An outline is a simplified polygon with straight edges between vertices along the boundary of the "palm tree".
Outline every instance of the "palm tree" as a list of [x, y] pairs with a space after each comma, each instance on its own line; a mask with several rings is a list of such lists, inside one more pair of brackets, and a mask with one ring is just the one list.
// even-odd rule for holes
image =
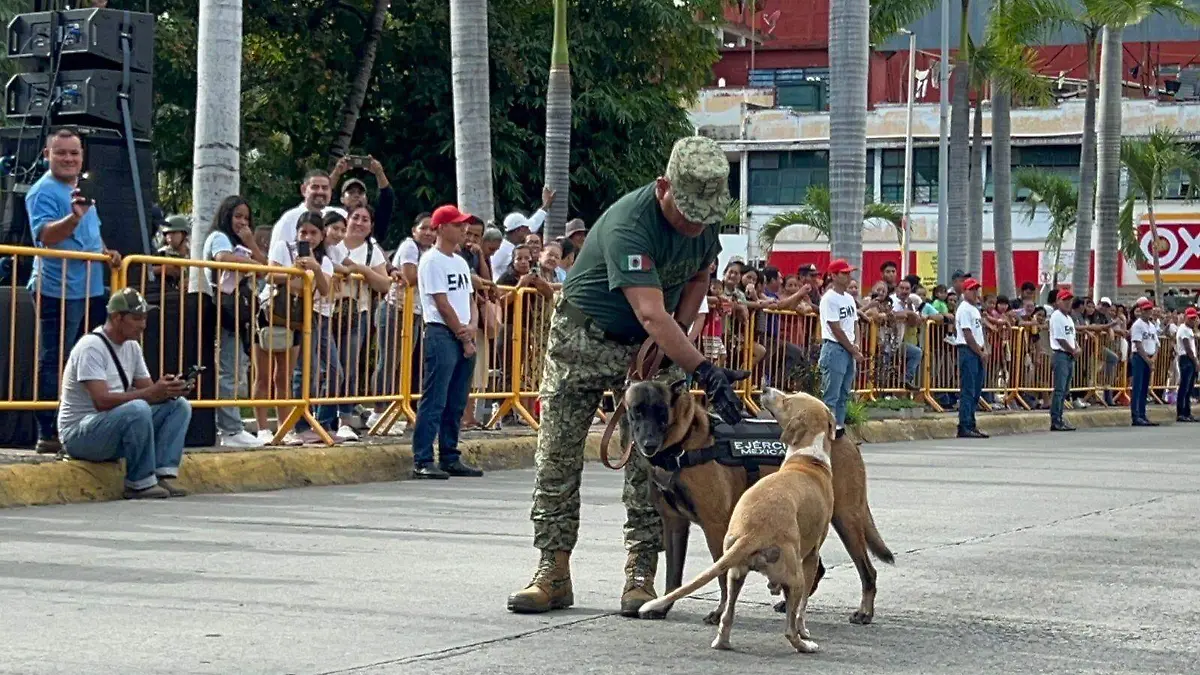
[[971, 47], [969, 34], [970, 0], [961, 0], [960, 38], [951, 78], [951, 122], [948, 165], [950, 184], [943, 187], [948, 203], [947, 257], [950, 269], [964, 269], [968, 263], [969, 239], [969, 185], [971, 173], [978, 171], [978, 167], [971, 167], [969, 158], [970, 134], [970, 73]]
[[[242, 38], [242, 3], [238, 0], [200, 0], [197, 45], [197, 90], [192, 183], [193, 209], [191, 249], [193, 258], [201, 259], [216, 210], [223, 199], [240, 192], [240, 121]], [[200, 288], [200, 270], [196, 267], [190, 276], [189, 287], [194, 291]]]
[[1122, 32], [1124, 28], [1136, 25], [1152, 14], [1170, 15], [1190, 24], [1200, 24], [1200, 13], [1190, 7], [1187, 0], [1091, 0], [1095, 5], [1093, 13], [1103, 24], [1099, 96], [1098, 173], [1096, 224], [1099, 242], [1096, 251], [1096, 295], [1113, 295], [1117, 287], [1118, 223], [1121, 132], [1121, 100], [1123, 88], [1122, 45]]
[[330, 149], [330, 155], [335, 158], [345, 155], [351, 142], [367, 92], [384, 24], [390, 4], [390, 0], [374, 0], [374, 6], [367, 32], [362, 45], [358, 70], [340, 113], [342, 120], [339, 131]]
[[831, 251], [834, 258], [844, 258], [854, 265], [860, 265], [862, 257], [862, 215], [865, 198], [867, 85], [870, 14], [870, 0], [831, 0], [829, 15], [830, 101], [830, 149], [829, 168], [831, 201], [830, 208], [830, 233]]
[[[768, 255], [776, 239], [783, 230], [794, 225], [803, 225], [809, 227], [818, 237], [827, 240], [831, 240], [831, 197], [829, 189], [820, 185], [808, 187], [802, 209], [781, 213], [775, 216], [760, 229], [759, 236], [764, 257]], [[898, 242], [903, 234], [903, 216], [901, 210], [894, 205], [874, 202], [866, 202], [859, 223], [860, 233], [864, 221], [881, 220], [890, 223], [895, 230]]]
[[490, 127], [488, 23], [488, 0], [450, 0], [451, 55], [457, 195], [459, 207], [485, 221], [495, 218]]
[[1070, 179], [1061, 174], [1032, 169], [1020, 169], [1015, 176], [1015, 183], [1018, 188], [1028, 190], [1029, 194], [1026, 203], [1027, 208], [1026, 215], [1028, 220], [1032, 221], [1040, 207], [1044, 207], [1050, 215], [1051, 221], [1046, 240], [1048, 250], [1052, 252], [1053, 270], [1052, 286], [1058, 286], [1058, 270], [1063, 243], [1066, 237], [1076, 225], [1078, 202], [1078, 192]]
[[565, 234], [565, 223], [568, 215], [570, 180], [569, 174], [572, 115], [571, 106], [571, 82], [568, 52], [567, 25], [567, 0], [554, 0], [554, 35], [547, 95], [545, 176], [546, 183], [558, 194], [550, 210], [545, 227], [546, 240]]
[[1154, 275], [1155, 297], [1160, 298], [1164, 297], [1161, 277], [1160, 248], [1155, 211], [1155, 200], [1164, 197], [1167, 177], [1173, 172], [1181, 171], [1189, 176], [1192, 193], [1200, 183], [1200, 155], [1183, 141], [1179, 132], [1162, 128], [1155, 128], [1145, 140], [1126, 139], [1122, 144], [1120, 157], [1129, 177], [1131, 192], [1136, 191], [1145, 201], [1150, 224], [1150, 252]]

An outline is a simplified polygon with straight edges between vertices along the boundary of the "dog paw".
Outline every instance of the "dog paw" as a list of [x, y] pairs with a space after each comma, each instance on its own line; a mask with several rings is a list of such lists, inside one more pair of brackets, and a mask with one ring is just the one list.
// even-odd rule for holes
[[719, 624], [721, 615], [724, 611], [720, 608], [712, 611], [704, 617], [703, 622], [705, 624], [714, 626]]
[[663, 620], [667, 615], [670, 607], [654, 607], [644, 606], [638, 611], [637, 615], [639, 619], [648, 620]]
[[811, 634], [809, 630], [805, 627], [800, 627], [798, 630], [798, 634], [801, 638], [806, 639], [811, 639]]
[[855, 611], [850, 618], [850, 623], [861, 625], [867, 625], [871, 623], [874, 615], [865, 613], [861, 611]]
[[783, 600], [776, 603], [773, 608], [775, 612], [780, 613], [786, 613], [786, 600]]
[[817, 643], [811, 640], [804, 639], [800, 639], [795, 646], [799, 653], [813, 654], [819, 652], [819, 647]]
[[711, 649], [724, 650], [731, 650], [732, 648], [730, 643], [728, 639], [724, 639], [718, 635], [711, 644]]

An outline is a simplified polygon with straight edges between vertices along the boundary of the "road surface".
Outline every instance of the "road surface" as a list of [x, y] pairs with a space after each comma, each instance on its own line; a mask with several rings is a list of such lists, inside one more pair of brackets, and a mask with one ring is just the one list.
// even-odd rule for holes
[[[0, 511], [0, 674], [271, 673], [392, 675], [638, 673], [810, 672], [831, 675], [873, 673], [1185, 673], [1200, 670], [1197, 515], [1200, 511], [1200, 428], [1178, 427], [1146, 430], [1112, 429], [979, 440], [864, 445], [873, 510], [883, 536], [898, 555], [895, 567], [880, 566], [876, 622], [863, 628], [847, 621], [859, 598], [858, 578], [834, 534], [823, 552], [829, 574], [810, 605], [809, 627], [822, 652], [812, 656], [792, 653], [760, 576], [752, 578], [742, 596], [730, 654], [708, 649], [714, 630], [699, 621], [715, 604], [715, 588], [680, 603], [665, 622], [642, 622], [613, 615], [622, 584], [620, 476], [593, 464], [586, 469], [582, 537], [574, 559], [576, 608], [539, 617], [509, 615], [504, 597], [527, 582], [535, 561], [528, 518], [532, 471], [498, 472], [479, 480], [398, 483]], [[694, 530], [687, 577], [708, 562]]]

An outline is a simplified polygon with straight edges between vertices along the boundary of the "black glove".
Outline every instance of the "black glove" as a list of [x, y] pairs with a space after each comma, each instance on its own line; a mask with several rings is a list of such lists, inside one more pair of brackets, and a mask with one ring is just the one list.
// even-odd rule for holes
[[738, 423], [741, 419], [742, 403], [733, 388], [733, 383], [746, 378], [750, 375], [749, 371], [728, 369], [714, 365], [708, 361], [703, 361], [694, 373], [696, 380], [706, 393], [711, 409], [728, 424], [733, 425]]

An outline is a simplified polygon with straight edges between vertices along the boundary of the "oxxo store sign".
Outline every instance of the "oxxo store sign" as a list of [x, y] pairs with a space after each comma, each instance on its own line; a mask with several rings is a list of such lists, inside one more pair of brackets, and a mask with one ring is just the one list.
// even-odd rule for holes
[[[1158, 232], [1158, 247], [1163, 283], [1200, 283], [1200, 213], [1156, 214], [1156, 224]], [[1148, 262], [1139, 265], [1136, 273], [1138, 280], [1144, 283], [1154, 283], [1153, 267], [1151, 261], [1152, 240], [1148, 215], [1144, 215], [1139, 224], [1139, 245]]]

